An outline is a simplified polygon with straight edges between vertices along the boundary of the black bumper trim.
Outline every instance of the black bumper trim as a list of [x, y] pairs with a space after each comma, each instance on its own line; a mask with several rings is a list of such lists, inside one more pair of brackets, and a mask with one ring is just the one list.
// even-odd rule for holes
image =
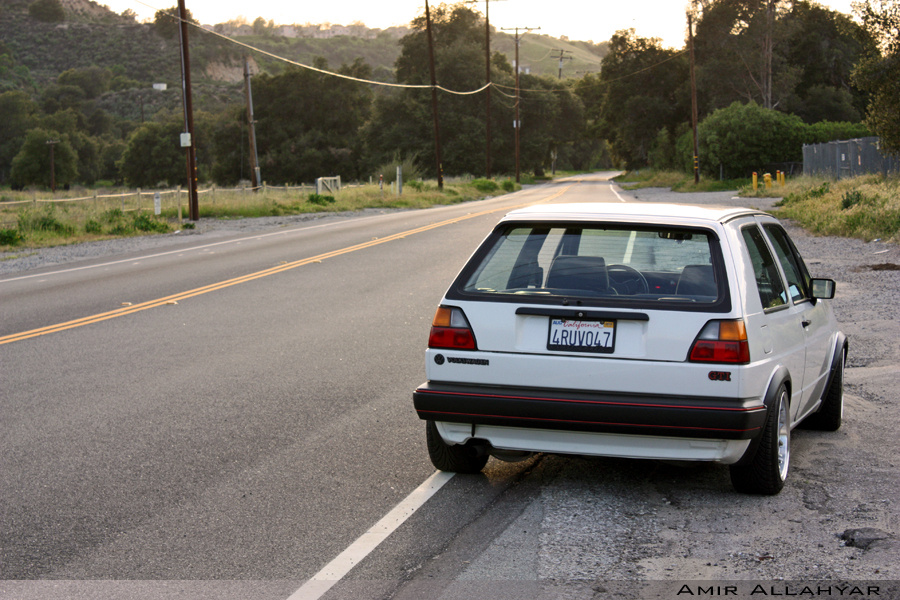
[[647, 395], [480, 386], [427, 382], [418, 388], [413, 395], [415, 409], [421, 419], [484, 425], [659, 436], [742, 440], [755, 438], [765, 423], [766, 409], [759, 401], [737, 399], [663, 395]]

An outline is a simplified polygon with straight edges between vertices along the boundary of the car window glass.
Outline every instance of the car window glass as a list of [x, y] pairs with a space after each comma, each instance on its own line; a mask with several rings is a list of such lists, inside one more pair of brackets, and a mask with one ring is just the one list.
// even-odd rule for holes
[[685, 265], [702, 264], [711, 264], [709, 242], [705, 235], [682, 234], [678, 240], [659, 236], [659, 231], [620, 230], [598, 230], [586, 229], [581, 236], [578, 254], [605, 257], [607, 264], [623, 264], [639, 270], [664, 271], [680, 271]]
[[786, 233], [782, 228], [772, 225], [765, 225], [764, 229], [772, 241], [777, 256], [787, 279], [791, 298], [795, 302], [801, 301], [808, 298], [807, 290], [809, 285], [809, 277], [805, 265], [796, 252]]
[[675, 230], [664, 225], [629, 227], [618, 224], [607, 226], [568, 225], [556, 226], [530, 225], [513, 225], [495, 234], [489, 249], [469, 272], [461, 289], [469, 293], [536, 295], [551, 297], [595, 297], [712, 304], [727, 296], [723, 281], [719, 282], [713, 264], [713, 250], [719, 242], [713, 233], [702, 230]]
[[786, 304], [786, 296], [783, 284], [770, 251], [763, 238], [762, 233], [757, 226], [749, 226], [742, 229], [742, 233], [753, 267], [759, 296], [764, 309], [774, 308]]

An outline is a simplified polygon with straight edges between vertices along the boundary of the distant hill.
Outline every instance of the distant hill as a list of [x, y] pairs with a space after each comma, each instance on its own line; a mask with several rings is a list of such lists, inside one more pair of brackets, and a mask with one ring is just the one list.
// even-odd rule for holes
[[[94, 0], [59, 0], [65, 12], [64, 21], [46, 22], [33, 18], [28, 11], [34, 0], [4, 0], [0, 10], [0, 59], [0, 91], [31, 86], [34, 93], [53, 84], [57, 76], [64, 71], [95, 66], [105, 68], [133, 83], [129, 89], [119, 89], [104, 96], [102, 103], [105, 109], [124, 118], [137, 118], [141, 103], [148, 115], [167, 106], [177, 110], [180, 100], [180, 54], [177, 39], [162, 39], [151, 24], [138, 23], [133, 17], [116, 14]], [[376, 80], [392, 80], [394, 64], [400, 52], [398, 40], [409, 31], [402, 27], [384, 31], [358, 26], [276, 26], [260, 32], [247, 25], [227, 23], [203, 27], [275, 55], [304, 64], [311, 64], [316, 57], [324, 57], [334, 69], [360, 58], [371, 64]], [[285, 62], [247, 49], [212, 34], [193, 29], [190, 36], [195, 103], [198, 109], [216, 109], [221, 105], [240, 101], [243, 57], [249, 55], [255, 72], [279, 72], [287, 66]], [[519, 55], [524, 69], [534, 74], [558, 76], [559, 56], [563, 57], [563, 77], [580, 77], [586, 72], [598, 72], [606, 46], [549, 37], [532, 33], [524, 36]], [[513, 63], [515, 47], [512, 36], [499, 31], [492, 37], [492, 50], [505, 53]], [[151, 86], [156, 83], [166, 83], [168, 92], [154, 93]]]

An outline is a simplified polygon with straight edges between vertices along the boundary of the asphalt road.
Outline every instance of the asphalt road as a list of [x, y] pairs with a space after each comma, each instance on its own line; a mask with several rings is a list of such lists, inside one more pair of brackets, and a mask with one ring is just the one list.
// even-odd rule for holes
[[[791, 510], [791, 491], [773, 499], [745, 498], [732, 493], [722, 467], [689, 469], [656, 463], [543, 456], [512, 464], [491, 460], [482, 476], [454, 476], [366, 558], [356, 557], [347, 576], [323, 594], [305, 594], [302, 587], [435, 473], [425, 450], [423, 426], [412, 409], [411, 392], [424, 378], [423, 352], [431, 318], [443, 291], [474, 248], [507, 209], [538, 201], [621, 201], [602, 175], [528, 189], [510, 196], [462, 205], [357, 218], [329, 218], [263, 233], [196, 236], [167, 248], [0, 276], [0, 599], [119, 598], [163, 599], [563, 598], [628, 597], [610, 581], [630, 582], [631, 597], [673, 597], [673, 588], [636, 593], [633, 582], [643, 577], [692, 580], [775, 579], [781, 527], [805, 529], [795, 521], [809, 516], [821, 488], [797, 485], [804, 509], [771, 528], [763, 524], [771, 512]], [[793, 557], [791, 576], [874, 578], [880, 558], [852, 549], [836, 559]], [[800, 477], [815, 479], [816, 455], [834, 441], [817, 434], [799, 439], [795, 457]], [[891, 530], [896, 511], [887, 499], [896, 484], [871, 482], [873, 524]], [[682, 530], [723, 540], [732, 550], [715, 547], [692, 554], [676, 541]], [[809, 538], [831, 556], [834, 525]]]
[[490, 228], [509, 207], [544, 201], [565, 191], [570, 200], [578, 186], [563, 183], [479, 203], [355, 219], [327, 219], [275, 232], [186, 242], [168, 250], [85, 262], [4, 277], [0, 284], [0, 368], [2, 372], [2, 434], [0, 438], [0, 505], [2, 509], [0, 580], [288, 580], [271, 598], [282, 597], [312, 575], [433, 473], [425, 451], [422, 425], [412, 410], [411, 391], [423, 380], [423, 351], [433, 311], [449, 281]]

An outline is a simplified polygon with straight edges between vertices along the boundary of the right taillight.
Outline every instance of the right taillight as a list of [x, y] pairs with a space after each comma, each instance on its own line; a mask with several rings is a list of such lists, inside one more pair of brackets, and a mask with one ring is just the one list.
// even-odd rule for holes
[[477, 349], [473, 332], [462, 310], [457, 307], [438, 307], [435, 314], [429, 338], [428, 346], [432, 348], [473, 350]]
[[745, 364], [750, 362], [750, 356], [745, 323], [740, 320], [716, 320], [708, 322], [701, 331], [694, 343], [689, 354], [689, 361], [695, 362]]

